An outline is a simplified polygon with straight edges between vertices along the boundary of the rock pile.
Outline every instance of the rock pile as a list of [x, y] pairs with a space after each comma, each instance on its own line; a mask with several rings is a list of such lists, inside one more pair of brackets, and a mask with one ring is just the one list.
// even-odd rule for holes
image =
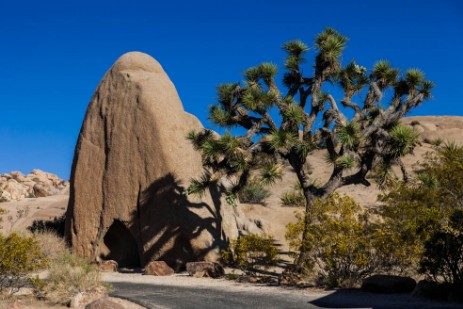
[[20, 172], [16, 171], [5, 174], [0, 174], [0, 198], [6, 201], [20, 200], [29, 197], [44, 197], [53, 195], [66, 194], [68, 193], [69, 186], [69, 182], [59, 178], [58, 176], [53, 174], [44, 172], [40, 170], [33, 170], [30, 174], [26, 175]]

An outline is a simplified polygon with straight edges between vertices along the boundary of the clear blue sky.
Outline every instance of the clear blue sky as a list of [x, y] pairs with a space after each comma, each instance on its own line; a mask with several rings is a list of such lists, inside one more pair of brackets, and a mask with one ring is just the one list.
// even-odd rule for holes
[[215, 100], [215, 85], [224, 82], [240, 81], [242, 70], [268, 60], [282, 67], [283, 52], [279, 49], [284, 42], [293, 39], [301, 39], [312, 47], [315, 36], [327, 26], [333, 27], [350, 38], [343, 59], [344, 64], [353, 59], [369, 69], [376, 60], [387, 59], [395, 66], [402, 68], [419, 67], [438, 85], [434, 92], [435, 99], [424, 104], [413, 115], [463, 115], [463, 35], [463, 1], [390, 0], [384, 1], [359, 1], [336, 0], [320, 1], [232, 0], [200, 1], [74, 0], [44, 1], [0, 0], [0, 173], [18, 170], [27, 173], [34, 168], [40, 168], [68, 179], [75, 144], [87, 105], [100, 79], [115, 60], [125, 52], [140, 51], [150, 54], [160, 62], [176, 86], [186, 110], [194, 114], [207, 126], [207, 106]]

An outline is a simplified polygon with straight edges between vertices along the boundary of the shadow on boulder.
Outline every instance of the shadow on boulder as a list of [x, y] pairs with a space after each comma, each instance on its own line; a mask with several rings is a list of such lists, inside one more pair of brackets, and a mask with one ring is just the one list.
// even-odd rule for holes
[[194, 203], [183, 193], [185, 189], [173, 174], [169, 173], [151, 184], [147, 189], [139, 193], [137, 209], [131, 213], [131, 219], [128, 224], [115, 220], [104, 236], [104, 242], [110, 252], [100, 257], [104, 259], [111, 259], [117, 261], [122, 267], [134, 267], [143, 266], [154, 260], [164, 261], [177, 272], [185, 269], [186, 262], [207, 260], [211, 258], [215, 261], [219, 255], [219, 248], [225, 244], [221, 240], [220, 201], [214, 203], [213, 208], [205, 202]]

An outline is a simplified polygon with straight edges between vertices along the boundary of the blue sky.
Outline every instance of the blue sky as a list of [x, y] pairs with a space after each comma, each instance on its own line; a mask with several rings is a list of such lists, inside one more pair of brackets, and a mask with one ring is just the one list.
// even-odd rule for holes
[[[390, 0], [386, 1], [315, 1], [277, 0], [155, 1], [120, 0], [40, 1], [0, 0], [0, 173], [18, 170], [27, 173], [37, 167], [68, 179], [75, 144], [89, 100], [99, 81], [110, 66], [121, 55], [130, 51], [141, 51], [150, 54], [160, 62], [176, 86], [186, 110], [194, 114], [207, 126], [207, 106], [214, 102], [216, 85], [225, 82], [239, 81], [243, 70], [251, 66], [270, 61], [282, 67], [283, 55], [280, 46], [290, 39], [301, 39], [312, 47], [315, 36], [327, 26], [333, 27], [350, 38], [343, 57], [344, 65], [352, 59], [369, 68], [379, 59], [387, 59], [395, 66], [405, 69], [419, 67], [438, 85], [434, 92], [435, 99], [421, 106], [413, 115], [463, 115], [463, 56], [463, 1]], [[309, 64], [315, 52], [308, 53]]]

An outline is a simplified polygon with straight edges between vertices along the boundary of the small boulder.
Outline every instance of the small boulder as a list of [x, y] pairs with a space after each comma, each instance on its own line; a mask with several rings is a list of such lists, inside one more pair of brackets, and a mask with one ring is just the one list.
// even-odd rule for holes
[[361, 288], [363, 291], [377, 293], [409, 293], [413, 291], [416, 286], [416, 281], [410, 277], [406, 277], [390, 275], [373, 275], [363, 280]]
[[47, 190], [44, 186], [37, 184], [36, 183], [33, 187], [33, 189], [35, 197], [45, 197], [49, 196], [49, 194]]
[[220, 264], [213, 262], [190, 262], [186, 264], [186, 268], [189, 275], [198, 278], [203, 277], [207, 277], [216, 278], [223, 277], [225, 273], [223, 268]]
[[70, 308], [76, 308], [80, 307], [81, 301], [82, 303], [83, 295], [81, 292], [79, 292], [71, 298], [69, 305]]
[[102, 298], [103, 299], [99, 299], [92, 302], [85, 307], [85, 309], [124, 309], [124, 307], [123, 306], [112, 301], [108, 299]]
[[170, 276], [174, 274], [175, 273], [173, 269], [167, 265], [167, 263], [163, 261], [152, 261], [145, 266], [144, 273], [145, 275], [160, 276]]
[[99, 266], [100, 270], [104, 271], [105, 272], [117, 272], [118, 268], [118, 264], [116, 261], [112, 260], [104, 260], [106, 261], [102, 261]]

